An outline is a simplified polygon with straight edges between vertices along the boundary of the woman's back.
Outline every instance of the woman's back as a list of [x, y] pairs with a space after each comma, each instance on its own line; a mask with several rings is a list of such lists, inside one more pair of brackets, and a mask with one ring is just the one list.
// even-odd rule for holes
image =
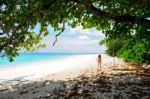
[[98, 55], [98, 61], [97, 70], [101, 70], [101, 64], [102, 58], [101, 60], [101, 55]]
[[101, 62], [101, 55], [98, 55], [98, 62]]

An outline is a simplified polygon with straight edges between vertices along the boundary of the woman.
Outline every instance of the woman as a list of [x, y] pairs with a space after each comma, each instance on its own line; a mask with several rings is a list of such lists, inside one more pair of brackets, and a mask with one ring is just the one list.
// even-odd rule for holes
[[100, 53], [98, 56], [98, 61], [97, 70], [101, 70], [101, 65], [102, 59]]

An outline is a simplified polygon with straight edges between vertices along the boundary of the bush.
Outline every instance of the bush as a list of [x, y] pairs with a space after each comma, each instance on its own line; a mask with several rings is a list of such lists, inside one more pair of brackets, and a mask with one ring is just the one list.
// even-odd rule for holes
[[140, 42], [136, 43], [130, 43], [130, 41], [126, 42], [126, 46], [125, 44], [122, 49], [121, 49], [117, 52], [117, 56], [122, 57], [125, 61], [129, 61], [135, 64], [139, 64], [144, 63], [149, 64], [150, 62], [150, 54], [149, 41], [145, 39], [142, 39]]
[[117, 39], [116, 39], [114, 40], [113, 40], [110, 42], [106, 44], [107, 48], [106, 53], [109, 55], [114, 56], [112, 55], [116, 56], [116, 54], [123, 46], [123, 42], [121, 40]]

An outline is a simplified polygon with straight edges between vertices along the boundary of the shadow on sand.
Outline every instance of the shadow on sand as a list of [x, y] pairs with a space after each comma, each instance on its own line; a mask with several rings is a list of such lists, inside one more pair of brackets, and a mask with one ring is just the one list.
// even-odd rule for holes
[[[114, 73], [101, 72], [101, 71], [97, 73], [89, 72], [76, 78], [70, 79], [66, 81], [62, 81], [58, 80], [59, 81], [48, 80], [36, 82], [33, 82], [25, 84], [20, 84], [9, 87], [2, 90], [1, 88], [0, 93], [0, 99], [80, 99], [112, 99], [110, 98], [119, 99], [150, 99], [150, 73], [148, 72], [140, 71], [136, 69], [116, 69], [112, 72], [116, 72]], [[128, 72], [125, 71], [130, 71]]]

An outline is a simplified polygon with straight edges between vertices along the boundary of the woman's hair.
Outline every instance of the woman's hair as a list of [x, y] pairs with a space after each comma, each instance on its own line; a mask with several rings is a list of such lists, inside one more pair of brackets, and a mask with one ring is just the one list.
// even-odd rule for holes
[[98, 57], [101, 58], [101, 55], [99, 53]]

